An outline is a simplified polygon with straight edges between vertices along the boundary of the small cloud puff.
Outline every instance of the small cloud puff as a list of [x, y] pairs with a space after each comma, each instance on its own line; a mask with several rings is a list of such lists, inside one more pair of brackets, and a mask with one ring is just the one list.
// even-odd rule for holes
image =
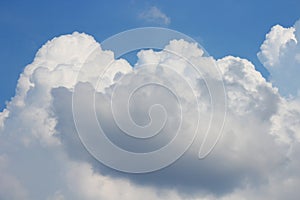
[[158, 8], [154, 6], [153, 6], [143, 12], [139, 14], [139, 18], [145, 20], [146, 22], [153, 23], [161, 25], [168, 25], [172, 22], [171, 21], [170, 17], [169, 17]]

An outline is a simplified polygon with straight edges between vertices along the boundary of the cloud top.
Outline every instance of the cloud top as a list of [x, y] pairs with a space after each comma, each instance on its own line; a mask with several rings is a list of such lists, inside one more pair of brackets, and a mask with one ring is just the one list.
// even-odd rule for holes
[[261, 46], [261, 51], [257, 54], [260, 60], [268, 70], [270, 73], [270, 80], [275, 86], [279, 88], [279, 92], [285, 96], [292, 96], [294, 97], [298, 95], [300, 90], [300, 82], [298, 76], [300, 72], [300, 39], [299, 35], [300, 29], [300, 20], [294, 26], [289, 28], [285, 28], [279, 25], [272, 27], [271, 31], [266, 35], [266, 39]]

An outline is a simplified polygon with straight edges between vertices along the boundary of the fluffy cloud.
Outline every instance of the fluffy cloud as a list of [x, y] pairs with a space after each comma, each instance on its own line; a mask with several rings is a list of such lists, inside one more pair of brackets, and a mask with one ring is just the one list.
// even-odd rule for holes
[[161, 10], [154, 6], [152, 6], [147, 10], [141, 13], [140, 12], [139, 18], [144, 20], [148, 22], [154, 23], [162, 25], [169, 25], [171, 23], [171, 19], [164, 13]]
[[265, 40], [261, 47], [261, 51], [257, 54], [263, 64], [269, 71], [271, 76], [270, 78], [274, 85], [279, 88], [280, 93], [286, 96], [296, 96], [299, 92], [300, 86], [298, 75], [300, 72], [300, 43], [299, 45], [300, 37], [300, 20], [293, 26], [295, 27], [285, 28], [279, 25], [274, 26], [271, 30], [267, 35]]
[[[113, 52], [102, 50], [100, 45], [92, 37], [85, 34], [74, 33], [70, 35], [61, 36], [46, 43], [38, 52], [32, 64], [28, 65], [20, 77], [15, 96], [0, 115], [0, 199], [45, 199], [52, 200], [75, 199], [212, 199], [296, 199], [299, 195], [300, 175], [299, 171], [300, 163], [299, 155], [300, 147], [300, 103], [298, 99], [287, 99], [279, 94], [277, 90], [256, 71], [252, 63], [244, 59], [230, 56], [217, 60], [203, 55], [203, 51], [194, 44], [190, 44], [182, 40], [169, 42], [164, 51], [145, 50], [138, 53], [139, 60], [133, 69], [124, 59], [114, 60]], [[77, 134], [72, 111], [72, 96], [78, 84], [83, 90], [78, 97], [82, 114], [80, 119], [87, 123], [91, 120], [83, 114], [94, 106], [89, 104], [89, 91], [95, 91], [95, 111], [101, 126], [111, 141], [127, 150], [141, 152], [147, 152], [164, 146], [175, 135], [180, 120], [182, 120], [182, 130], [189, 135], [197, 123], [196, 110], [193, 103], [193, 94], [199, 101], [200, 118], [198, 136], [188, 151], [171, 166], [155, 172], [144, 174], [128, 174], [115, 171], [99, 163], [86, 151]], [[209, 73], [206, 66], [217, 62], [223, 78], [227, 96], [227, 117], [222, 137], [211, 155], [202, 160], [197, 159], [201, 143], [210, 120], [211, 105], [205, 79], [220, 80]], [[297, 62], [297, 28], [297, 23], [293, 29], [285, 29], [279, 26], [273, 27], [262, 47], [260, 57], [271, 72], [273, 81], [277, 70], [281, 70], [282, 64]], [[114, 104], [124, 105], [124, 98], [132, 88], [154, 77], [176, 92], [184, 117], [180, 119], [180, 108], [171, 93], [166, 92], [165, 88], [150, 86], [134, 94], [129, 104], [131, 118], [140, 126], [146, 125], [151, 121], [153, 126], [149, 130], [156, 130], [165, 115], [169, 117], [159, 136], [152, 138], [147, 142], [124, 135], [117, 125], [131, 129], [130, 122], [122, 113], [115, 116], [109, 106], [115, 94], [115, 87], [121, 96], [116, 96]], [[148, 112], [157, 102], [165, 107], [165, 114], [152, 108], [149, 119]], [[112, 60], [112, 65], [99, 82], [98, 75]], [[191, 63], [201, 66], [201, 74], [195, 73]], [[176, 143], [177, 149], [186, 143], [184, 139]], [[175, 52], [187, 58], [189, 62], [169, 52]], [[81, 74], [81, 83], [77, 83], [79, 70]], [[216, 114], [222, 114], [222, 110], [216, 110]], [[88, 66], [90, 70], [85, 70], [84, 66]], [[118, 117], [118, 124], [113, 117]], [[94, 127], [90, 126], [91, 132]]]

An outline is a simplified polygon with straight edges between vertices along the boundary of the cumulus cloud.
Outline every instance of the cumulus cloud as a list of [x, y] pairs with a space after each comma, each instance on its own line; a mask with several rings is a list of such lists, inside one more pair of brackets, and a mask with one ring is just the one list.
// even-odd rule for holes
[[153, 6], [139, 14], [139, 18], [145, 20], [147, 22], [163, 25], [168, 25], [172, 22], [171, 21], [170, 17], [169, 17], [158, 8], [154, 6]]
[[[98, 199], [239, 199], [297, 199], [299, 195], [300, 175], [299, 171], [300, 163], [299, 155], [300, 147], [300, 103], [298, 99], [288, 99], [280, 95], [277, 90], [258, 73], [250, 61], [236, 57], [228, 56], [218, 60], [204, 55], [202, 50], [195, 45], [181, 40], [170, 41], [163, 51], [143, 50], [138, 53], [138, 63], [133, 67], [124, 59], [115, 60], [113, 52], [102, 50], [100, 45], [90, 35], [75, 33], [58, 37], [46, 43], [38, 52], [33, 62], [25, 68], [19, 79], [15, 96], [0, 115], [0, 199], [46, 199], [50, 200], [77, 199], [93, 200]], [[161, 170], [145, 174], [127, 174], [113, 170], [96, 161], [88, 152], [80, 141], [73, 118], [72, 107], [72, 97], [77, 86], [82, 89], [78, 96], [80, 119], [89, 124], [92, 120], [84, 113], [93, 108], [100, 124], [110, 140], [119, 146], [130, 151], [143, 152], [152, 151], [165, 145], [175, 136], [177, 129], [182, 128], [188, 138], [197, 123], [197, 114], [193, 102], [193, 94], [199, 101], [198, 109], [200, 114], [198, 134], [190, 149], [178, 160], [170, 166]], [[227, 96], [227, 116], [222, 138], [210, 156], [202, 160], [197, 159], [201, 143], [210, 120], [211, 107], [208, 88], [204, 79], [222, 81], [211, 75], [206, 67], [217, 62], [223, 78]], [[297, 56], [284, 57], [282, 51], [290, 53], [296, 49], [297, 34], [297, 23], [294, 30], [276, 26], [272, 29], [262, 47], [261, 57], [266, 67], [278, 68], [290, 58], [289, 63], [297, 62]], [[126, 115], [112, 112], [110, 108], [110, 100], [115, 98], [117, 104], [129, 103], [130, 117], [141, 127], [153, 122], [149, 132], [155, 130], [165, 115], [169, 117], [159, 135], [152, 137], [150, 141], [138, 140], [125, 135], [117, 126], [121, 125], [125, 129], [132, 128]], [[162, 87], [149, 86], [134, 94], [130, 103], [121, 98], [145, 80], [161, 80], [178, 94], [176, 99]], [[158, 103], [165, 107], [165, 114], [153, 109], [148, 113], [152, 106]], [[99, 82], [99, 72], [111, 63], [109, 70], [104, 74]], [[196, 73], [191, 64], [202, 66], [201, 74]], [[176, 143], [176, 147], [181, 148], [185, 143], [184, 138]], [[95, 109], [90, 102], [90, 94], [96, 100]], [[95, 132], [96, 127], [92, 125], [87, 127], [87, 131]], [[179, 53], [189, 60], [188, 62], [171, 52]], [[216, 106], [216, 115], [223, 113]], [[180, 109], [185, 116], [180, 118]], [[89, 66], [89, 70], [85, 70], [84, 66]], [[179, 110], [178, 101], [182, 103]], [[116, 91], [120, 96], [114, 96]], [[114, 117], [119, 117], [117, 123]], [[110, 156], [116, 156], [112, 151]], [[77, 77], [80, 70], [81, 76]]]
[[300, 20], [294, 26], [289, 28], [285, 28], [279, 25], [272, 27], [271, 31], [266, 35], [266, 39], [261, 46], [261, 50], [258, 54], [258, 56], [261, 61], [270, 73], [270, 78], [272, 82], [275, 86], [279, 88], [279, 92], [285, 96], [297, 96], [299, 93], [299, 86], [300, 84], [298, 76], [300, 72], [300, 46], [299, 42], [300, 40]]

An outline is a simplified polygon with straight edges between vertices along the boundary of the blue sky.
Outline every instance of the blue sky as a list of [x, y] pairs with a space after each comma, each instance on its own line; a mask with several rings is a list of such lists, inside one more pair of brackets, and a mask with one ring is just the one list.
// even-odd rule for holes
[[[263, 75], [268, 76], [267, 72], [258, 61], [256, 54], [267, 33], [273, 25], [280, 24], [286, 27], [291, 27], [300, 16], [299, 12], [300, 2], [296, 0], [252, 1], [226, 0], [186, 1], [114, 1], [96, 1], [92, 0], [84, 1], [34, 1], [0, 1], [0, 58], [1, 62], [0, 73], [0, 108], [3, 109], [6, 101], [14, 95], [17, 79], [26, 65], [32, 62], [36, 52], [46, 41], [62, 34], [71, 33], [75, 31], [84, 32], [94, 36], [96, 40], [100, 42], [112, 35], [128, 29], [146, 26], [164, 26], [184, 33], [198, 40], [213, 57], [220, 58], [227, 55], [232, 55], [246, 58], [253, 62]], [[151, 22], [140, 18], [141, 13], [154, 6], [161, 10], [171, 20], [167, 26], [155, 21]]]

